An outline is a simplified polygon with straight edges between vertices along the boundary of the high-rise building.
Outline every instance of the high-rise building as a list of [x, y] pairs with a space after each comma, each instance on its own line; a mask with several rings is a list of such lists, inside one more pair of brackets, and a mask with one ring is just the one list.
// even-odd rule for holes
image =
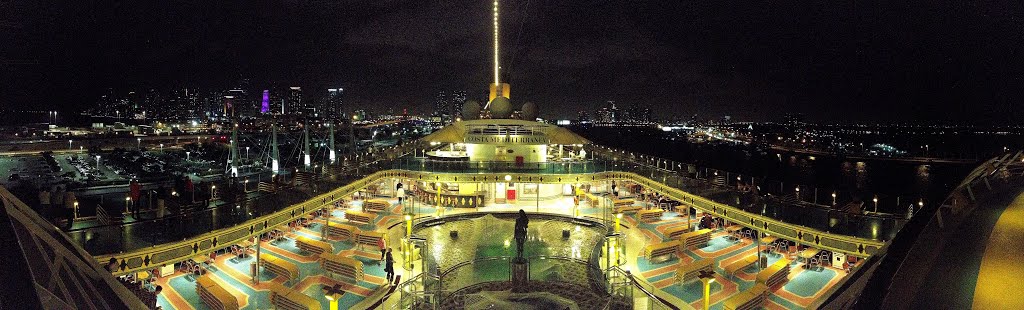
[[262, 114], [266, 114], [270, 113], [270, 101], [269, 90], [263, 90], [262, 95], [260, 110], [261, 115]]
[[608, 123], [612, 122], [612, 118], [610, 109], [606, 107], [601, 108], [595, 112], [595, 121], [601, 123]]
[[194, 120], [198, 118], [200, 108], [198, 95], [195, 89], [182, 88], [171, 91], [170, 95], [167, 99], [167, 104], [163, 107], [159, 108], [154, 111], [159, 119], [184, 121], [185, 120]]
[[448, 106], [448, 99], [446, 91], [439, 91], [435, 98], [434, 109], [432, 115], [435, 116], [442, 116], [448, 114], [449, 111]]
[[624, 119], [623, 111], [619, 110], [614, 101], [607, 101], [607, 105], [602, 107], [595, 112], [595, 117], [594, 121], [600, 123], [609, 123], [622, 122]]
[[303, 100], [301, 87], [294, 86], [289, 88], [288, 98], [287, 102], [287, 106], [291, 108], [291, 111], [285, 112], [288, 113], [298, 115], [305, 115], [309, 113], [308, 108]]
[[357, 110], [353, 111], [353, 118], [358, 121], [362, 121], [367, 120], [368, 116], [369, 117], [368, 113], [364, 110], [360, 109], [361, 110]]
[[463, 105], [467, 98], [466, 91], [462, 90], [458, 91], [453, 91], [449, 107], [449, 111], [448, 113], [453, 119], [457, 117], [461, 117], [461, 113]]
[[282, 115], [289, 111], [291, 108], [287, 106], [287, 97], [282, 95], [286, 93], [280, 89], [274, 89], [269, 92], [269, 97], [270, 113], [276, 115]]
[[622, 117], [622, 121], [631, 123], [635, 123], [640, 122], [640, 108], [636, 104], [632, 104], [625, 112]]
[[622, 115], [621, 111], [617, 108], [614, 101], [608, 101], [609, 106], [610, 105], [607, 122], [617, 122], [622, 120]]
[[577, 114], [577, 121], [581, 123], [588, 122], [590, 121], [589, 113], [588, 113], [584, 110], [579, 110]]
[[805, 121], [804, 114], [800, 113], [785, 113], [784, 116], [784, 120], [786, 125], [794, 127], [798, 127], [803, 125]]
[[231, 105], [231, 116], [235, 117], [255, 114], [257, 107], [248, 100], [247, 92], [242, 89], [236, 88], [228, 91], [228, 96], [232, 97]]
[[325, 100], [323, 100], [320, 108], [319, 109], [320, 116], [326, 119], [337, 120], [340, 116], [342, 108], [342, 97], [344, 92], [344, 88], [328, 88]]
[[648, 123], [652, 122], [651, 112], [650, 108], [645, 107], [639, 109], [639, 121], [641, 122]]

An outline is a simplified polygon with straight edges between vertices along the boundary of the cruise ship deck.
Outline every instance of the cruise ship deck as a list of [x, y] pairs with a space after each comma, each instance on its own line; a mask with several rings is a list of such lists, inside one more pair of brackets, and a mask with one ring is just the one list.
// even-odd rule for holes
[[[780, 195], [761, 195], [746, 182], [751, 177], [723, 172], [697, 175], [690, 165], [595, 145], [563, 128], [532, 122], [490, 119], [457, 123], [420, 140], [363, 156], [372, 160], [306, 171], [289, 180], [261, 184], [233, 206], [222, 204], [169, 217], [72, 230], [67, 237], [93, 255], [96, 262], [116, 261], [114, 274], [151, 292], [159, 286], [157, 305], [170, 309], [301, 307], [305, 308], [418, 308], [428, 306], [461, 307], [481, 289], [501, 286], [511, 273], [506, 265], [513, 256], [510, 230], [493, 229], [481, 231], [451, 228], [452, 238], [440, 237], [439, 227], [466, 227], [467, 219], [490, 215], [501, 217], [522, 210], [542, 225], [529, 233], [536, 235], [527, 259], [539, 265], [530, 269], [530, 279], [549, 279], [537, 285], [569, 285], [570, 296], [599, 296], [613, 308], [644, 305], [681, 309], [703, 307], [705, 282], [710, 307], [717, 309], [749, 308], [798, 309], [821, 307], [845, 283], [894, 238], [908, 221], [899, 215], [848, 212]], [[382, 239], [392, 249], [397, 277], [388, 281], [377, 243]], [[556, 240], [572, 240], [583, 229], [597, 234], [566, 245]], [[507, 139], [512, 128], [520, 135], [539, 137], [536, 141]], [[503, 155], [506, 151], [540, 155], [530, 158]], [[591, 279], [578, 283], [565, 279]]]

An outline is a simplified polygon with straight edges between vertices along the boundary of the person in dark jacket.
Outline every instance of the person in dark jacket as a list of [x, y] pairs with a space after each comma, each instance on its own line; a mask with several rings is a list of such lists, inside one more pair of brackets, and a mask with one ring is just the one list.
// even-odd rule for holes
[[388, 248], [386, 252], [385, 261], [385, 265], [384, 269], [386, 274], [386, 277], [389, 283], [393, 280], [395, 274], [394, 267], [394, 260], [392, 254], [392, 249]]

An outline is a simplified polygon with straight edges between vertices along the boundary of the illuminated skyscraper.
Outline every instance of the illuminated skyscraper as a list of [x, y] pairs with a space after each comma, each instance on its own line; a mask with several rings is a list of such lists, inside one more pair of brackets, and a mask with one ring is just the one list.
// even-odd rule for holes
[[453, 119], [460, 116], [462, 109], [462, 107], [467, 98], [466, 91], [462, 90], [458, 91], [454, 91], [450, 101], [448, 113]]
[[260, 112], [261, 114], [265, 114], [270, 113], [270, 99], [269, 90], [263, 90]]
[[344, 88], [330, 88], [327, 93], [327, 97], [322, 101], [319, 110], [320, 116], [326, 119], [337, 120], [340, 116], [342, 101], [342, 97], [344, 92]]
[[590, 120], [589, 114], [585, 111], [584, 110], [580, 110], [577, 114], [577, 121], [581, 123], [585, 122], [589, 122]]
[[432, 115], [437, 116], [442, 116], [448, 114], [449, 110], [447, 107], [448, 105], [448, 97], [446, 91], [439, 91], [436, 96], [433, 110]]
[[301, 87], [296, 87], [294, 86], [289, 88], [289, 93], [287, 105], [291, 110], [287, 113], [297, 114], [301, 115], [307, 113], [305, 104], [303, 101]]

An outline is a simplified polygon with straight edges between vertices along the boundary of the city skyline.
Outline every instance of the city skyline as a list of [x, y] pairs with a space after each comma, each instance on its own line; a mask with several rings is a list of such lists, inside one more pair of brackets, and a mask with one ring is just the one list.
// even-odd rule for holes
[[978, 3], [649, 1], [369, 0], [27, 2], [0, 1], [0, 135], [0, 228], [5, 290], [0, 290], [0, 308], [181, 309], [641, 309], [886, 309], [927, 308], [1024, 309], [1009, 283], [1024, 270], [1020, 263], [1024, 226], [1024, 109], [1024, 56], [1024, 5], [997, 0]]
[[[777, 119], [785, 112], [806, 113], [812, 120], [903, 120], [963, 121], [984, 124], [1008, 124], [1023, 116], [1012, 104], [1024, 97], [1017, 76], [1024, 72], [1024, 61], [1010, 53], [1023, 36], [1021, 30], [998, 23], [1012, 17], [1013, 9], [996, 2], [982, 5], [1008, 14], [990, 16], [974, 11], [841, 4], [758, 4], [744, 10], [731, 10], [731, 4], [662, 4], [602, 2], [582, 7], [570, 4], [510, 2], [503, 7], [502, 80], [513, 84], [512, 103], [536, 102], [543, 115], [575, 115], [577, 105], [609, 101], [647, 103], [681, 115], [720, 116], [756, 121]], [[255, 3], [251, 9], [240, 10], [232, 3], [128, 3], [123, 5], [63, 3], [47, 9], [36, 3], [10, 3], [9, 18], [0, 31], [14, 42], [0, 52], [5, 68], [2, 105], [11, 109], [36, 107], [70, 112], [90, 103], [106, 89], [181, 87], [226, 88], [241, 78], [313, 89], [346, 86], [348, 103], [359, 109], [390, 102], [416, 111], [430, 106], [438, 89], [460, 89], [472, 94], [483, 93], [490, 78], [489, 1], [426, 3], [345, 1], [336, 3], [321, 2]], [[909, 24], [901, 22], [903, 16], [925, 16]]]

